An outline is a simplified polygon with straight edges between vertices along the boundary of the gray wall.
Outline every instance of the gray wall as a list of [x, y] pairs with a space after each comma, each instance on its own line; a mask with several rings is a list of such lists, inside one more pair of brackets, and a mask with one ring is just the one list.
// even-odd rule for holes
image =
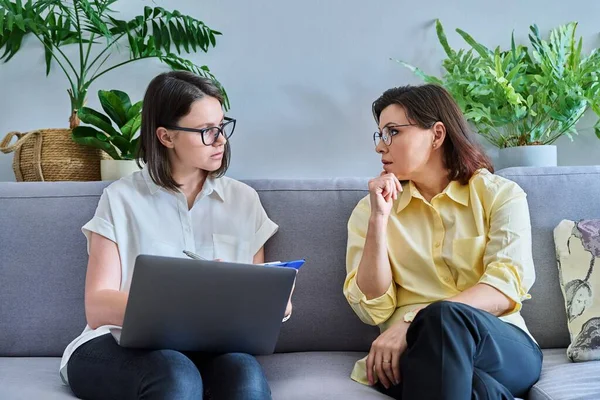
[[[433, 22], [436, 17], [441, 18], [448, 32], [451, 44], [458, 47], [462, 40], [452, 31], [459, 26], [489, 46], [509, 46], [510, 33], [514, 28], [518, 41], [526, 40], [529, 23], [537, 23], [544, 32], [558, 24], [579, 20], [579, 32], [586, 39], [586, 47], [598, 46], [600, 2], [588, 0], [531, 0], [527, 1], [507, 0], [503, 4], [470, 0], [451, 1], [434, 0], [415, 2], [392, 0], [366, 1], [351, 0], [253, 1], [129, 0], [116, 4], [124, 19], [138, 14], [144, 5], [159, 5], [193, 15], [224, 34], [210, 54], [192, 56], [199, 63], [207, 63], [228, 89], [232, 103], [230, 115], [239, 119], [238, 128], [233, 139], [234, 155], [230, 176], [237, 178], [371, 176], [380, 172], [380, 164], [371, 144], [371, 134], [375, 128], [370, 111], [370, 104], [382, 91], [390, 87], [420, 81], [388, 58], [400, 58], [422, 67], [426, 72], [439, 74], [443, 53], [437, 41]], [[11, 130], [25, 131], [38, 128], [66, 127], [69, 109], [66, 80], [57, 67], [47, 79], [44, 74], [43, 53], [39, 44], [31, 37], [17, 57], [0, 67], [0, 136]], [[150, 79], [165, 68], [153, 61], [144, 61], [104, 76], [91, 87], [88, 106], [99, 107], [95, 94], [100, 89], [118, 89], [127, 91], [134, 100], [140, 99]], [[590, 129], [594, 121], [589, 118], [580, 123], [582, 135], [572, 144], [567, 138], [559, 141], [559, 165], [600, 164], [600, 142]], [[14, 180], [11, 155], [0, 154], [0, 180]]]

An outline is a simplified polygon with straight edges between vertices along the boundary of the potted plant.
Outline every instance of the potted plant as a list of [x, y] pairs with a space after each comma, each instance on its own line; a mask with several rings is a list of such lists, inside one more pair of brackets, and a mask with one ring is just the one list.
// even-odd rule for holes
[[98, 96], [101, 105], [106, 115], [85, 106], [78, 110], [78, 118], [84, 123], [92, 126], [78, 126], [73, 129], [72, 134], [73, 140], [79, 144], [93, 147], [104, 151], [111, 159], [101, 159], [101, 180], [117, 180], [139, 169], [136, 159], [136, 155], [139, 142], [138, 132], [141, 125], [142, 100], [132, 105], [129, 96], [124, 92], [117, 90], [104, 91], [100, 89]]
[[[201, 21], [176, 11], [168, 11], [161, 7], [145, 7], [143, 13], [128, 21], [117, 19], [111, 8], [118, 0], [73, 0], [69, 1], [53, 0], [22, 1], [0, 0], [0, 50], [5, 50], [0, 58], [7, 62], [19, 51], [24, 38], [32, 35], [43, 45], [47, 75], [56, 63], [69, 81], [68, 93], [70, 100], [69, 129], [39, 130], [28, 134], [10, 133], [0, 145], [0, 150], [7, 152], [16, 151], [13, 166], [18, 180], [94, 180], [99, 178], [100, 151], [93, 147], [83, 147], [71, 140], [71, 130], [80, 124], [79, 112], [85, 104], [87, 93], [91, 85], [105, 75], [124, 65], [144, 59], [157, 59], [172, 68], [187, 70], [212, 79], [219, 85], [207, 66], [199, 66], [179, 56], [184, 53], [205, 52], [216, 45], [216, 37], [221, 33], [211, 29]], [[127, 60], [113, 60], [114, 51], [118, 46], [128, 50]], [[76, 47], [75, 56], [68, 56], [63, 49], [70, 46]], [[17, 143], [9, 145], [13, 136], [19, 137]]]
[[[600, 51], [596, 48], [586, 55], [582, 51], [582, 39], [576, 37], [576, 22], [552, 29], [547, 40], [542, 39], [536, 24], [530, 27], [530, 48], [515, 44], [513, 32], [510, 50], [501, 50], [499, 46], [492, 51], [460, 29], [456, 30], [471, 48], [456, 51], [450, 47], [439, 19], [436, 23], [437, 36], [448, 57], [443, 60], [444, 75], [441, 79], [427, 74], [406, 62], [398, 61], [427, 82], [442, 85], [451, 93], [461, 108], [465, 116], [479, 134], [500, 149], [499, 154], [500, 167], [533, 165], [538, 166], [556, 165], [556, 147], [552, 144], [563, 135], [572, 138], [577, 131], [575, 126], [586, 110], [591, 109], [600, 116]], [[600, 136], [600, 122], [595, 125], [596, 135]]]

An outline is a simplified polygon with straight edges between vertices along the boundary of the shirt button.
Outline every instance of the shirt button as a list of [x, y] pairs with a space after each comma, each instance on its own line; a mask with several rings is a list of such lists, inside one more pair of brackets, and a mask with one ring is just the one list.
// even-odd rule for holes
[[439, 248], [441, 244], [439, 243], [441, 242], [436, 242], [435, 244], [435, 248]]

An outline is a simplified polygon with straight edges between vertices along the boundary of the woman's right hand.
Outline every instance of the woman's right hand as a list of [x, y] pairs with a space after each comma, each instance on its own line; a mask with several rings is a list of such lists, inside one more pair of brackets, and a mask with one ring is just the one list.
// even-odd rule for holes
[[386, 218], [390, 215], [393, 203], [398, 197], [398, 194], [402, 192], [402, 187], [399, 180], [394, 174], [382, 172], [380, 176], [369, 181], [369, 188], [371, 208], [371, 214], [374, 215]]

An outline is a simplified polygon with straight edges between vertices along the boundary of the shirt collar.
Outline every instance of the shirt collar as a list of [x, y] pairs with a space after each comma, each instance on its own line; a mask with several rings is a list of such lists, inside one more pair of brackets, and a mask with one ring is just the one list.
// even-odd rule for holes
[[415, 192], [418, 193], [411, 180], [407, 183], [402, 183], [403, 190], [400, 196], [396, 210], [397, 213], [401, 212], [410, 202]]
[[[469, 202], [469, 185], [462, 185], [457, 181], [451, 181], [441, 194], [444, 194], [454, 201], [464, 206], [468, 206]], [[424, 198], [411, 180], [407, 183], [403, 184], [403, 191], [398, 202], [396, 209], [397, 213], [401, 212], [410, 202], [414, 197], [425, 201]]]
[[151, 194], [153, 195], [161, 189], [161, 187], [154, 182], [151, 177], [147, 166], [143, 166], [145, 167], [142, 170], [142, 175], [147, 186]]
[[222, 187], [222, 183], [221, 179], [209, 176], [205, 181], [201, 193], [204, 193], [204, 197], [210, 195], [214, 193], [218, 196], [221, 201], [224, 201], [224, 192]]
[[[224, 201], [224, 191], [220, 179], [208, 176], [205, 181], [202, 190], [197, 198], [208, 196], [214, 193], [219, 197], [221, 201]], [[162, 187], [156, 184], [152, 179], [148, 170], [147, 166], [145, 166], [142, 171], [142, 175], [147, 185], [149, 190], [152, 195], [156, 194]]]
[[469, 197], [470, 193], [469, 189], [469, 185], [463, 185], [459, 183], [461, 182], [455, 181], [451, 181], [444, 191], [451, 199], [460, 204], [464, 206], [469, 206]]

